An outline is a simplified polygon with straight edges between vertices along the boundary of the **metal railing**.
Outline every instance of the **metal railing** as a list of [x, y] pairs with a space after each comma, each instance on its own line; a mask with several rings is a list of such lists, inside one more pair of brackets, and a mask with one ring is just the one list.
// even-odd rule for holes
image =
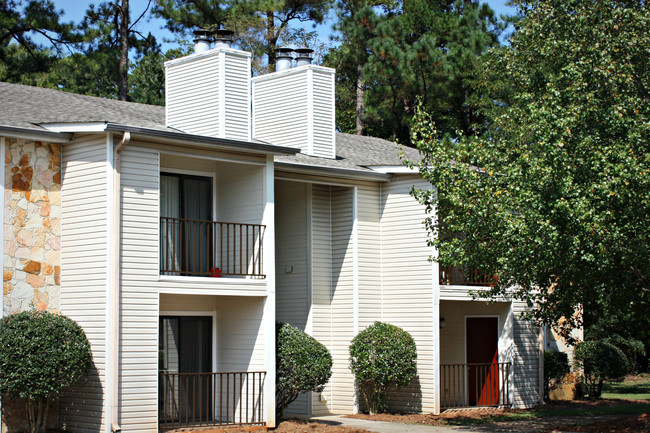
[[264, 425], [264, 385], [266, 372], [260, 371], [252, 372], [206, 373], [178, 373], [160, 372], [159, 387], [159, 424], [162, 429], [203, 426], [254, 425]]
[[208, 276], [218, 277], [222, 275], [263, 277], [262, 248], [265, 225], [196, 220], [167, 217], [160, 217], [160, 273], [167, 275]]
[[445, 267], [441, 266], [439, 272], [439, 284], [444, 285], [456, 285], [479, 286], [489, 286], [494, 283], [495, 279], [494, 275], [481, 274], [476, 270], [469, 271], [469, 272], [462, 268], [454, 266], [447, 266]]
[[480, 406], [489, 406], [504, 407], [511, 406], [510, 384], [511, 362], [502, 362], [501, 363], [469, 364], [440, 364], [441, 372], [440, 376], [441, 386], [441, 408], [456, 408]]

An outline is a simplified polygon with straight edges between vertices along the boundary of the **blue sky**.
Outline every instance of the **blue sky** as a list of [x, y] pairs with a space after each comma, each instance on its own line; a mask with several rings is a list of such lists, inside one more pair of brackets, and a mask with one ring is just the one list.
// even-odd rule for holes
[[[90, 3], [98, 4], [101, 0], [96, 1], [76, 0], [53, 0], [57, 9], [62, 9], [66, 20], [71, 20], [77, 22], [81, 21], [87, 8]], [[145, 17], [136, 25], [137, 30], [145, 34], [151, 32], [160, 43], [165, 39], [174, 40], [174, 35], [164, 29], [164, 21], [160, 19], [152, 19]], [[498, 14], [515, 14], [515, 8], [505, 5], [508, 0], [488, 0], [487, 2], [494, 11]], [[130, 7], [132, 20], [137, 18], [147, 6], [149, 0], [130, 0]], [[322, 40], [326, 42], [331, 31], [331, 23], [325, 23], [317, 28]], [[172, 43], [163, 44], [163, 48], [166, 49], [173, 47]]]

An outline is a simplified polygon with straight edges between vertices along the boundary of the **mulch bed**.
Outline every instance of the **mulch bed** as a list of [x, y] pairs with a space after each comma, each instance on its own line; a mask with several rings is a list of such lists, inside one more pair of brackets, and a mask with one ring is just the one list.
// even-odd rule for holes
[[201, 433], [261, 433], [266, 431], [276, 433], [366, 433], [372, 433], [366, 430], [357, 428], [329, 425], [324, 423], [310, 422], [299, 420], [288, 420], [280, 422], [277, 429], [269, 430], [265, 427], [254, 427], [240, 428], [236, 427], [224, 429], [216, 429], [212, 428], [200, 429], [180, 429], [172, 430], [166, 433], [184, 433], [188, 432]]

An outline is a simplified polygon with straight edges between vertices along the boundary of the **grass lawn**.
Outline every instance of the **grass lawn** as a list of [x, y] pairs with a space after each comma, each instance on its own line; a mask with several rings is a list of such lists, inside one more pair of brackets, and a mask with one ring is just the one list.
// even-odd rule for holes
[[621, 383], [604, 384], [604, 386], [602, 398], [611, 399], [650, 400], [650, 374], [645, 373], [638, 376], [629, 377], [628, 379]]
[[[441, 426], [446, 425], [476, 425], [500, 422], [543, 423], [547, 422], [554, 423], [554, 419], [561, 420], [572, 418], [575, 424], [591, 424], [595, 416], [632, 417], [650, 413], [650, 374], [629, 377], [622, 383], [605, 385], [603, 398], [595, 401], [586, 400], [580, 401], [554, 401], [550, 403], [533, 409], [523, 410], [491, 409], [475, 411], [457, 411], [447, 412], [440, 415], [426, 414], [392, 414], [368, 415], [355, 415], [354, 417], [373, 420], [399, 422], [413, 424], [424, 424]], [[614, 432], [628, 432], [624, 429], [613, 429]]]
[[619, 415], [624, 416], [650, 413], [650, 374], [645, 373], [638, 376], [629, 376], [624, 382], [604, 384], [603, 394], [600, 401], [570, 402], [555, 402], [529, 410], [517, 411], [508, 411], [501, 414], [487, 415], [477, 418], [463, 417], [453, 418], [445, 420], [445, 424], [452, 425], [472, 425], [506, 421], [520, 421], [532, 419], [554, 417]]

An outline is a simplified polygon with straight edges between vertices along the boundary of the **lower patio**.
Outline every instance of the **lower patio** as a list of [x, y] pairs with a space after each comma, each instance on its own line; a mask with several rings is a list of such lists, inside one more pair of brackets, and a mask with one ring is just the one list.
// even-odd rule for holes
[[512, 403], [513, 327], [511, 302], [500, 302], [490, 303], [475, 301], [440, 301], [440, 393], [441, 409], [475, 407], [511, 407]]
[[257, 297], [183, 295], [171, 295], [161, 294], [160, 299], [159, 336], [159, 357], [158, 418], [160, 431], [188, 427], [247, 425], [266, 425], [267, 420], [266, 405], [267, 379], [263, 316], [265, 299]]

